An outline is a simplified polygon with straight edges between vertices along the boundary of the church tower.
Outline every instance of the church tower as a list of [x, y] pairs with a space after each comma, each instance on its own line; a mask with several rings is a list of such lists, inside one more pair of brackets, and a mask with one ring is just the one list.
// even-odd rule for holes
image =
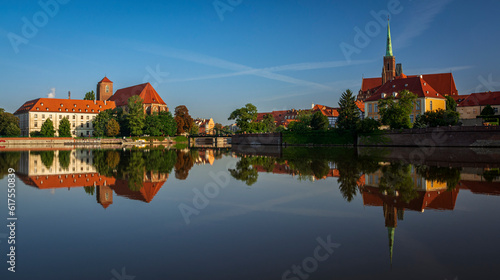
[[391, 38], [391, 37], [389, 21], [388, 19], [387, 33], [387, 37], [386, 54], [383, 59], [384, 63], [382, 73], [382, 85], [386, 83], [386, 82], [394, 79], [396, 75], [396, 68], [395, 57], [393, 56]]
[[96, 100], [100, 101], [104, 101], [109, 99], [113, 94], [113, 82], [111, 81], [106, 77], [104, 77], [99, 83], [98, 81], [97, 87], [96, 94], [97, 92]]

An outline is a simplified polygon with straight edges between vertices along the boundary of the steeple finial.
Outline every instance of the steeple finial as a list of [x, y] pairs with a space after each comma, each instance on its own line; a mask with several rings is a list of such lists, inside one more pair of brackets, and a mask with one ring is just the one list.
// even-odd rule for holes
[[387, 40], [386, 53], [386, 57], [392, 57], [393, 55], [392, 49], [391, 36], [390, 30], [389, 17], [388, 17], [387, 34]]
[[394, 242], [394, 238], [395, 228], [393, 227], [387, 227], [388, 231], [389, 242], [390, 260], [391, 268], [392, 266], [393, 250]]

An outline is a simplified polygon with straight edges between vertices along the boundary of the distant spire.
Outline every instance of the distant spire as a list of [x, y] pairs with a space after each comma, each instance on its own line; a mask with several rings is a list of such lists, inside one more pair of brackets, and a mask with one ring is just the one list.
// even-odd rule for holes
[[392, 57], [393, 55], [392, 49], [391, 36], [390, 30], [389, 17], [388, 17], [387, 34], [387, 40], [386, 53], [386, 57]]

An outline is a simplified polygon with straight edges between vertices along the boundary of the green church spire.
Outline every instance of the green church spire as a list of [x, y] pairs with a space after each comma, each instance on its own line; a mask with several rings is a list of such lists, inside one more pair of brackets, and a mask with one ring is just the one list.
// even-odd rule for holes
[[393, 56], [392, 47], [391, 38], [390, 27], [389, 20], [388, 18], [387, 35], [387, 40], [386, 53], [386, 57], [391, 57]]
[[392, 267], [393, 248], [394, 242], [394, 238], [395, 228], [393, 227], [387, 227], [388, 231], [389, 243], [390, 257], [390, 261]]

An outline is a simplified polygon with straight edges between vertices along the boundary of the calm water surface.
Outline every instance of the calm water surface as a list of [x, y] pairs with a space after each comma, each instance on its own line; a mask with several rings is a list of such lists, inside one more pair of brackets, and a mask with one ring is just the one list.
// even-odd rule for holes
[[[0, 211], [4, 226], [0, 227], [1, 279], [293, 279], [498, 279], [500, 258], [500, 176], [500, 150], [434, 150], [430, 153], [401, 150], [333, 148], [285, 148], [233, 147], [234, 149], [148, 150], [26, 150], [0, 153]], [[16, 273], [7, 272], [7, 176], [9, 166], [16, 169]]]

